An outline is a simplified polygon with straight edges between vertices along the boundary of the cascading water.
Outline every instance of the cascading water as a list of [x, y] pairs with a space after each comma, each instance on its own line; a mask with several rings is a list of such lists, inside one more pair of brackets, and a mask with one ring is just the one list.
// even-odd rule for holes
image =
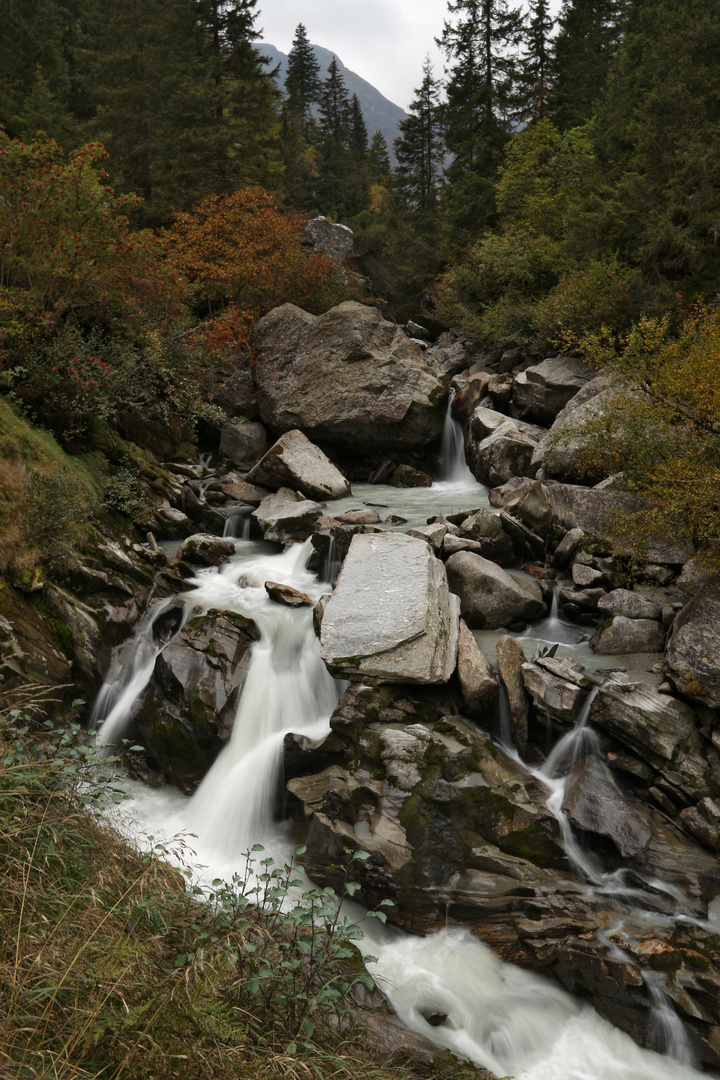
[[454, 394], [452, 392], [448, 401], [442, 436], [438, 473], [439, 482], [455, 484], [478, 484], [468, 466], [465, 457], [464, 434], [462, 425], [453, 417], [451, 409]]
[[[283, 740], [286, 731], [321, 739], [341, 689], [326, 672], [312, 628], [310, 609], [287, 609], [270, 601], [263, 586], [266, 579], [295, 586], [315, 598], [330, 588], [305, 569], [310, 544], [297, 545], [280, 554], [269, 553], [269, 547], [238, 542], [236, 557], [219, 571], [202, 571], [193, 582], [196, 588], [185, 596], [186, 614], [196, 607], [232, 610], [254, 619], [262, 634], [253, 651], [230, 742], [191, 799], [171, 789], [150, 789], [128, 782], [143, 830], [157, 837], [183, 833], [192, 837], [186, 856], [210, 878], [233, 876], [243, 851], [258, 841], [279, 858], [288, 858], [291, 838], [273, 823]], [[501, 1076], [511, 1074], [521, 1080], [689, 1080], [700, 1075], [691, 1067], [681, 1025], [659, 989], [653, 1013], [661, 1049], [679, 1060], [640, 1049], [632, 1040], [551, 983], [496, 960], [488, 948], [463, 930], [447, 929], [426, 938], [413, 938], [372, 925], [366, 946], [378, 959], [370, 968], [405, 1024]], [[163, 640], [156, 641], [151, 625], [174, 601], [160, 603], [139, 630], [134, 643], [120, 650], [94, 712], [108, 717], [102, 730], [106, 743], [117, 740], [148, 680]], [[541, 770], [529, 770], [547, 785], [569, 854], [591, 886], [599, 891], [611, 883], [578, 846], [562, 808], [564, 785], [577, 757], [594, 751], [587, 723], [594, 691], [590, 693], [573, 731], [562, 739]], [[469, 497], [485, 490], [470, 477], [460, 498]], [[508, 714], [502, 729], [507, 753], [511, 746]], [[441, 1026], [429, 1027], [426, 1017], [434, 1013]], [[329, 563], [322, 576], [330, 577]]]

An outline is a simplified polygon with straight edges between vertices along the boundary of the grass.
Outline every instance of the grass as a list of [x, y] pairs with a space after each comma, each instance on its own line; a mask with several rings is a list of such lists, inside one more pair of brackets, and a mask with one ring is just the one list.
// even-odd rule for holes
[[[198, 900], [181, 875], [156, 851], [140, 854], [88, 812], [86, 789], [77, 784], [94, 765], [91, 751], [66, 733], [43, 726], [42, 713], [30, 706], [38, 694], [22, 691], [0, 708], [0, 863], [4, 869], [0, 900], [0, 1019], [0, 1080], [185, 1080], [264, 1078], [271, 1080], [397, 1080], [414, 1075], [408, 1062], [380, 1060], [350, 1011], [332, 1008], [315, 1020], [311, 1037], [291, 1040], [269, 1008], [266, 990], [252, 985], [237, 958], [263, 953], [275, 968], [296, 953], [286, 928], [251, 905], [232, 916]], [[422, 1076], [479, 1075], [475, 1069], [447, 1064], [419, 1069]], [[344, 958], [326, 976], [331, 981], [342, 968], [352, 978], [358, 962]]]
[[18, 579], [30, 574], [42, 564], [51, 566], [64, 558], [84, 538], [88, 517], [100, 491], [89, 471], [78, 458], [67, 455], [50, 434], [29, 424], [6, 399], [0, 396], [0, 573], [8, 572]]

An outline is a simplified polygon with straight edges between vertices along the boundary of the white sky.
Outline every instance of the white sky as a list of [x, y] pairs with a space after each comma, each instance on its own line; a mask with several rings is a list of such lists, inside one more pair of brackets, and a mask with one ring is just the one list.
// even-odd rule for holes
[[[297, 23], [304, 22], [311, 42], [335, 52], [347, 67], [371, 83], [393, 102], [407, 109], [422, 76], [421, 69], [426, 54], [430, 55], [437, 76], [442, 74], [443, 59], [433, 40], [440, 35], [447, 12], [446, 0], [259, 0], [257, 26], [263, 30], [263, 40], [285, 52], [289, 52]], [[553, 0], [552, 9], [559, 9], [560, 0]]]

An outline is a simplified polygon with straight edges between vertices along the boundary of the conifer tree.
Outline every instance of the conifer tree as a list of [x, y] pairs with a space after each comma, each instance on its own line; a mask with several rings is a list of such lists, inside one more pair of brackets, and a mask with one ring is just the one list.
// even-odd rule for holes
[[399, 124], [401, 134], [394, 144], [398, 165], [396, 174], [398, 191], [401, 199], [422, 214], [436, 211], [439, 177], [442, 166], [444, 149], [441, 132], [440, 105], [440, 87], [434, 76], [429, 56], [423, 64], [423, 79], [410, 106], [410, 115]]
[[349, 194], [349, 144], [351, 124], [351, 106], [348, 92], [336, 58], [333, 57], [324, 81], [319, 106], [319, 129], [320, 137], [319, 176], [317, 186], [318, 197], [325, 213], [347, 213]]
[[548, 116], [551, 70], [552, 45], [551, 36], [555, 23], [550, 13], [549, 0], [529, 0], [529, 17], [525, 34], [525, 46], [520, 65], [519, 96], [519, 114], [523, 120], [537, 120]]
[[558, 22], [559, 28], [553, 51], [553, 88], [550, 101], [550, 115], [562, 131], [581, 125], [593, 115], [593, 108], [603, 91], [612, 62], [620, 43], [626, 7], [626, 0], [565, 0]]
[[307, 35], [306, 27], [301, 23], [297, 27], [288, 59], [287, 73], [285, 81], [286, 104], [288, 116], [297, 121], [299, 127], [304, 133], [311, 119], [311, 106], [319, 101], [323, 84], [320, 77], [320, 67]]
[[438, 43], [445, 53], [448, 64], [447, 99], [444, 111], [445, 142], [453, 161], [447, 170], [448, 186], [447, 210], [462, 244], [492, 218], [493, 186], [504, 143], [510, 133], [517, 76], [517, 52], [522, 30], [522, 16], [519, 9], [511, 9], [506, 0], [449, 0], [448, 9], [454, 20], [446, 21]]
[[377, 183], [388, 177], [391, 171], [390, 157], [385, 137], [381, 131], [376, 130], [371, 140], [367, 155], [369, 176], [371, 183]]

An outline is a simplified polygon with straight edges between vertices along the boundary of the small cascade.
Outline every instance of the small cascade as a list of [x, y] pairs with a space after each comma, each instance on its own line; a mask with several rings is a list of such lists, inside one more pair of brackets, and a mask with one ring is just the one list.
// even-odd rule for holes
[[559, 775], [567, 777], [583, 754], [593, 751], [597, 744], [597, 735], [588, 726], [593, 702], [600, 688], [599, 684], [592, 687], [583, 703], [573, 728], [560, 739], [552, 750], [538, 774], [545, 781], [553, 780]]
[[496, 679], [498, 687], [497, 704], [497, 716], [499, 741], [502, 747], [507, 750], [514, 751], [514, 744], [511, 719], [507, 692], [500, 676], [496, 674]]
[[583, 639], [583, 634], [576, 626], [560, 618], [559, 613], [559, 593], [563, 586], [561, 582], [554, 582], [550, 612], [547, 617], [531, 625], [523, 634], [519, 635], [519, 640], [531, 640], [549, 644], [575, 645]]
[[223, 538], [237, 539], [248, 541], [250, 538], [250, 514], [245, 510], [240, 510], [229, 514], [225, 521], [223, 533]]
[[442, 435], [439, 461], [438, 466], [438, 478], [440, 482], [456, 484], [468, 484], [480, 486], [468, 466], [465, 457], [464, 434], [462, 425], [453, 417], [451, 408], [454, 391], [449, 397]]
[[653, 1047], [656, 1051], [669, 1057], [681, 1064], [690, 1067], [695, 1066], [695, 1059], [684, 1027], [667, 995], [657, 984], [652, 973], [646, 971], [643, 975], [652, 1000], [651, 1019], [651, 1039]]
[[334, 536], [331, 535], [327, 552], [323, 561], [322, 576], [323, 581], [331, 584], [335, 582], [342, 562]]
[[162, 615], [177, 602], [175, 597], [169, 597], [154, 605], [147, 614], [133, 637], [122, 645], [115, 654], [104, 684], [99, 692], [91, 713], [90, 724], [91, 730], [99, 726], [98, 743], [102, 746], [116, 745], [122, 737], [131, 718], [138, 699], [149, 683], [158, 655], [177, 634], [186, 620], [191, 607], [178, 608], [178, 616], [165, 633], [156, 633], [156, 624]]

